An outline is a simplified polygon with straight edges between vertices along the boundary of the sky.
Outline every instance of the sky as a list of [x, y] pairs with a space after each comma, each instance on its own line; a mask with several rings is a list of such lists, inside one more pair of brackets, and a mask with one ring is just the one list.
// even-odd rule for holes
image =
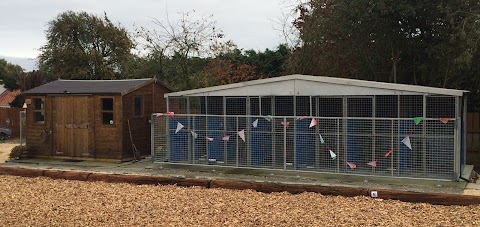
[[12, 59], [31, 59], [39, 56], [39, 48], [46, 43], [45, 32], [48, 22], [52, 20], [60, 13], [68, 10], [77, 11], [83, 11], [100, 16], [105, 12], [112, 21], [119, 23], [130, 31], [141, 26], [151, 29], [158, 28], [152, 23], [153, 18], [165, 21], [167, 13], [171, 21], [175, 20], [180, 12], [190, 12], [194, 10], [197, 17], [212, 15], [217, 22], [218, 27], [224, 31], [226, 38], [234, 41], [239, 48], [261, 50], [274, 48], [280, 43], [285, 42], [279, 29], [282, 14], [285, 10], [285, 0], [68, 0], [64, 1], [56, 0], [1, 0], [0, 5], [0, 51], [0, 56]]

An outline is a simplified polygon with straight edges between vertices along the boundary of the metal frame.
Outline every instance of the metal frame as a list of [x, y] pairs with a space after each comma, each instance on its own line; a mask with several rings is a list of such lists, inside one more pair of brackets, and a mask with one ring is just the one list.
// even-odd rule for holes
[[[193, 164], [200, 163], [195, 155], [196, 149], [203, 150], [206, 155], [206, 165], [275, 169], [329, 173], [432, 179], [457, 180], [461, 174], [460, 151], [462, 140], [460, 129], [463, 120], [463, 101], [461, 97], [447, 96], [439, 96], [438, 106], [432, 106], [429, 98], [438, 96], [420, 95], [403, 99], [404, 95], [397, 94], [395, 99], [376, 99], [381, 95], [341, 96], [308, 96], [304, 99], [297, 99], [298, 95], [292, 95], [292, 99], [278, 99], [274, 96], [270, 96], [270, 111], [273, 119], [270, 123], [262, 120], [263, 133], [254, 136], [251, 125], [254, 119], [264, 119], [261, 100], [267, 96], [222, 96], [220, 107], [208, 103], [208, 96], [204, 96], [202, 103], [204, 113], [190, 114], [190, 98], [173, 96], [167, 97], [167, 109], [171, 111], [172, 99], [186, 100], [186, 111], [178, 111], [186, 114], [164, 115], [160, 117], [152, 116], [152, 154], [156, 162], [167, 161], [171, 163]], [[175, 130], [171, 128], [176, 117], [188, 119], [187, 129], [208, 134], [208, 128], [197, 128], [194, 118], [204, 122], [205, 127], [209, 126], [209, 121], [219, 118], [223, 120], [223, 134], [230, 133], [230, 140], [221, 142], [222, 156], [223, 162], [208, 162], [217, 155], [210, 151], [217, 149], [215, 143], [200, 143], [188, 133], [179, 139], [171, 139]], [[161, 145], [162, 141], [153, 134], [164, 133], [165, 140], [163, 145], [168, 148], [168, 154], [177, 152], [181, 143], [188, 143], [187, 160], [170, 160], [155, 153], [155, 148]], [[319, 98], [341, 98], [341, 116], [335, 117], [320, 116], [320, 108], [333, 108], [336, 102], [323, 102], [324, 107], [319, 106]], [[245, 107], [235, 106], [243, 115], [226, 115], [229, 98], [245, 98]], [[440, 123], [439, 118], [428, 116], [427, 109], [428, 105], [439, 114], [453, 110], [454, 115], [447, 124]], [[359, 115], [349, 115], [349, 102], [357, 102], [352, 108], [364, 108], [363, 100], [357, 98], [368, 98], [368, 104], [372, 109], [366, 118], [367, 110], [358, 109]], [[318, 125], [313, 129], [309, 129], [307, 122], [298, 122], [297, 117], [307, 112], [311, 115], [305, 121], [315, 118]], [[377, 117], [377, 108], [384, 108], [380, 111], [395, 111], [390, 106], [396, 107], [396, 117]], [[417, 125], [413, 123], [411, 114], [403, 115], [401, 111], [412, 111], [424, 120]], [[245, 129], [245, 144], [232, 130]], [[409, 150], [400, 140], [409, 135], [413, 149]], [[167, 129], [157, 129], [153, 121], [166, 121]], [[329, 154], [325, 153], [329, 148], [337, 154], [336, 160], [329, 160]], [[211, 114], [210, 107], [222, 108], [221, 114]], [[318, 135], [325, 132], [326, 144], [320, 143]], [[253, 104], [258, 105], [259, 115], [252, 115]], [[377, 161], [381, 164], [373, 167], [367, 165], [368, 161]], [[289, 113], [293, 106], [293, 115], [275, 116], [276, 113]], [[382, 157], [391, 147], [395, 151], [388, 157]], [[352, 169], [347, 165], [347, 161], [355, 163], [358, 168]], [[227, 129], [227, 122], [235, 122], [235, 128]], [[279, 126], [281, 122], [290, 122], [290, 127], [285, 127]], [[296, 107], [308, 108], [299, 115]], [[449, 109], [445, 110], [445, 106], [455, 106], [454, 110]], [[252, 163], [263, 163], [260, 167]], [[251, 101], [258, 98], [258, 103]], [[260, 144], [260, 148], [253, 145]], [[452, 100], [456, 103], [448, 103]], [[222, 132], [217, 130], [217, 134]]]

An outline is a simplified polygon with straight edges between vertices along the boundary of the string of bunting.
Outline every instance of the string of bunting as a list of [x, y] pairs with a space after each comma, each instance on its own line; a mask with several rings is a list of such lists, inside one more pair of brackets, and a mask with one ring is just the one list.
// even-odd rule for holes
[[[409, 133], [405, 134], [408, 135], [402, 139], [401, 142], [402, 143], [411, 150], [413, 150], [410, 139], [410, 136], [416, 125], [419, 125], [422, 121], [424, 117], [415, 117], [411, 119], [414, 121], [414, 126]], [[184, 125], [177, 121], [177, 126], [175, 132], [176, 133], [180, 132], [181, 130], [185, 130], [190, 133], [194, 139], [198, 139], [198, 134], [193, 130], [188, 129]], [[382, 157], [378, 160], [374, 160], [365, 164], [375, 168], [379, 162], [384, 160], [390, 156], [394, 152], [394, 148], [392, 148]], [[329, 153], [332, 160], [336, 160], [338, 156], [325, 142], [325, 140], [320, 133], [319, 135], [320, 143], [325, 145], [326, 149]], [[317, 126], [317, 121], [314, 117], [297, 117], [296, 120], [304, 120], [308, 118], [312, 118], [309, 127], [310, 128]], [[346, 163], [351, 169], [354, 169], [358, 166], [354, 163], [339, 157], [338, 159]], [[246, 141], [245, 134], [245, 128], [236, 133], [244, 142]], [[158, 117], [166, 115], [170, 115], [171, 116], [175, 115], [174, 112], [167, 112], [165, 113], [156, 113], [155, 115]], [[276, 122], [273, 116], [268, 115], [263, 117], [266, 121], [271, 122]], [[445, 124], [449, 123], [451, 119], [449, 118], [437, 118], [437, 120]], [[253, 129], [258, 127], [259, 120], [257, 117], [252, 123]], [[224, 134], [220, 140], [226, 141], [230, 141], [230, 135]], [[290, 123], [289, 121], [280, 121], [280, 124], [287, 128], [289, 127]], [[207, 135], [206, 139], [211, 142], [217, 139], [209, 137]]]

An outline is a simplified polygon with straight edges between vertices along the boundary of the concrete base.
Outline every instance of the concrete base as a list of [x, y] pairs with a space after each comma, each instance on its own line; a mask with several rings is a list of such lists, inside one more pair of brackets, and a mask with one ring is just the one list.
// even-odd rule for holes
[[469, 183], [467, 184], [465, 189], [469, 189], [480, 190], [480, 184], [476, 183]]
[[462, 194], [468, 182], [462, 181], [457, 182], [425, 179], [399, 178], [367, 176], [352, 175], [332, 174], [312, 172], [303, 172], [278, 170], [256, 169], [209, 166], [188, 165], [164, 163], [152, 163], [150, 159], [143, 159], [138, 162], [127, 162], [119, 163], [92, 161], [87, 160], [78, 162], [69, 162], [65, 160], [45, 159], [27, 159], [11, 161], [0, 166], [13, 166], [23, 168], [31, 168], [64, 170], [85, 171], [101, 173], [126, 174], [132, 174], [173, 177], [215, 179], [248, 181], [253, 182], [270, 182], [275, 183], [300, 184], [326, 186], [336, 186], [360, 188], [369, 188], [434, 193]]

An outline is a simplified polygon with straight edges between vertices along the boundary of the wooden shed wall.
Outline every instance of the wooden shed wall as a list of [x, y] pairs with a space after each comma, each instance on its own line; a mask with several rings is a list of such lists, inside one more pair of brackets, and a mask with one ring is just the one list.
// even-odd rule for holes
[[[89, 111], [94, 113], [88, 117], [89, 125], [92, 129], [88, 138], [90, 146], [90, 156], [84, 156], [89, 158], [122, 160], [122, 104], [120, 95], [95, 95], [89, 97]], [[55, 117], [59, 114], [55, 100], [55, 96], [27, 96], [26, 99], [39, 98], [44, 98], [44, 109], [45, 119], [44, 124], [34, 123], [33, 106], [33, 102], [27, 106], [26, 125], [26, 143], [29, 149], [31, 155], [40, 156], [62, 156], [62, 154], [57, 154], [54, 152], [58, 138], [57, 133], [61, 132], [56, 128]], [[106, 125], [102, 124], [101, 102], [101, 98], [114, 98], [114, 125]], [[45, 133], [52, 132], [45, 141], [42, 141], [42, 131]], [[83, 158], [82, 153], [88, 153], [89, 151], [83, 151], [75, 156]], [[77, 140], [82, 138], [72, 138]], [[77, 114], [78, 112], [73, 111]]]
[[[95, 128], [94, 133], [95, 158], [102, 159], [110, 159], [121, 160], [123, 159], [122, 152], [122, 144], [123, 138], [122, 129], [122, 120], [123, 116], [122, 111], [122, 97], [119, 95], [115, 96], [111, 95], [99, 95], [95, 97], [95, 105], [94, 124]], [[102, 123], [102, 98], [113, 98], [114, 108], [113, 125], [106, 125]]]
[[[133, 157], [133, 150], [128, 127], [128, 120], [130, 123], [130, 127], [132, 135], [132, 139], [135, 146], [142, 156], [150, 155], [151, 151], [151, 127], [149, 121], [152, 113], [157, 112], [166, 112], [166, 102], [162, 95], [171, 91], [169, 89], [157, 83], [152, 83], [148, 85], [131, 92], [123, 96], [123, 112], [124, 116], [123, 123], [123, 158], [126, 159]], [[134, 97], [142, 97], [143, 113], [141, 116], [134, 116]]]
[[[143, 155], [148, 155], [151, 153], [150, 148], [150, 125], [149, 120], [152, 113], [159, 112], [166, 112], [166, 102], [163, 95], [172, 91], [167, 88], [157, 83], [150, 83], [123, 96], [107, 94], [99, 95], [88, 95], [88, 111], [83, 112], [93, 113], [88, 116], [89, 127], [90, 127], [88, 138], [88, 152], [79, 152], [76, 156], [80, 158], [86, 153], [89, 154], [88, 158], [122, 160], [129, 160], [133, 155], [127, 120], [130, 120], [133, 141], [139, 151]], [[27, 99], [38, 98], [44, 98], [44, 108], [45, 120], [43, 124], [34, 123], [33, 102], [27, 106], [27, 114], [26, 141], [27, 145], [30, 149], [32, 155], [41, 156], [62, 156], [54, 152], [58, 139], [55, 135], [62, 132], [55, 128], [56, 123], [54, 122], [58, 113], [55, 102], [57, 96], [35, 96], [31, 95], [26, 97]], [[113, 98], [114, 104], [114, 125], [103, 124], [102, 119], [102, 98]], [[143, 99], [143, 116], [133, 116], [134, 110], [134, 98], [140, 95]], [[52, 132], [45, 141], [42, 141], [42, 132]], [[70, 110], [75, 116], [80, 111]], [[86, 140], [81, 138], [73, 138], [75, 139]], [[79, 110], [83, 107], [79, 106]]]
[[42, 141], [42, 133], [48, 132], [52, 131], [52, 97], [46, 96], [26, 96], [26, 99], [40, 98], [44, 98], [44, 112], [45, 114], [44, 123], [34, 123], [33, 105], [33, 101], [31, 104], [27, 104], [26, 117], [26, 127], [25, 131], [26, 139], [26, 145], [28, 146], [30, 154], [34, 155], [43, 156], [49, 156], [53, 155], [52, 148], [52, 136], [47, 136], [45, 141]]

